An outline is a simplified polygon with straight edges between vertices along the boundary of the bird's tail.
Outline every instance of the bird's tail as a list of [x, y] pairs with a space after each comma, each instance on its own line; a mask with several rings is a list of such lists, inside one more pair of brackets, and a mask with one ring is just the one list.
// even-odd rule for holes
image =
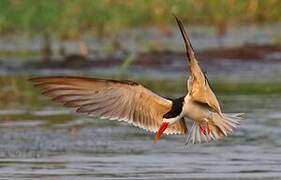
[[240, 123], [241, 119], [242, 121], [241, 113], [237, 114], [224, 114], [220, 115], [216, 113], [212, 113], [212, 118], [207, 121], [200, 122], [194, 122], [187, 139], [186, 144], [190, 143], [195, 144], [204, 143], [208, 142], [212, 140], [217, 140], [221, 139], [229, 134], [233, 132], [233, 129], [238, 127]]

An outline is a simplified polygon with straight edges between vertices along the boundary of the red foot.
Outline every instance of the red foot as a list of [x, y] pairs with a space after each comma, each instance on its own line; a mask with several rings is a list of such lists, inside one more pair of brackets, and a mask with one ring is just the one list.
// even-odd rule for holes
[[202, 123], [199, 125], [200, 131], [202, 134], [206, 135], [208, 133], [209, 135], [211, 131], [210, 130], [208, 122], [204, 122], [206, 123]]
[[200, 126], [199, 129], [200, 127], [200, 132], [205, 135], [206, 135], [206, 129], [204, 129], [204, 128]]

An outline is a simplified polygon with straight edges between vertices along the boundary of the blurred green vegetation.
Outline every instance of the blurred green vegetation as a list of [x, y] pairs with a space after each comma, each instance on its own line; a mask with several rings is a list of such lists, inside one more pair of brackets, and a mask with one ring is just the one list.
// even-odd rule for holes
[[[264, 95], [262, 94], [271, 95], [281, 95], [281, 85], [280, 83], [268, 82], [255, 82], [251, 83], [247, 82], [217, 82], [215, 81], [210, 83], [214, 92], [219, 95], [240, 95]], [[186, 85], [186, 80], [182, 79], [177, 81], [173, 80], [140, 80], [140, 82], [150, 89], [152, 89], [161, 94], [165, 95], [182, 94], [186, 94], [187, 90]]]
[[25, 50], [10, 51], [4, 50], [0, 50], [0, 57], [3, 58], [10, 58], [14, 57], [19, 58], [29, 58], [40, 57], [41, 55], [41, 53], [37, 51]]
[[81, 33], [86, 32], [94, 33], [99, 36], [117, 32], [123, 28], [152, 25], [163, 26], [174, 23], [172, 14], [176, 14], [186, 22], [200, 24], [211, 24], [219, 27], [224, 27], [226, 23], [263, 23], [281, 21], [281, 8], [279, 0], [185, 0], [132, 0], [62, 0], [1, 0], [0, 7], [0, 34], [4, 35], [16, 33], [25, 33], [31, 35], [46, 32], [53, 34], [63, 39], [79, 37]]
[[39, 92], [34, 91], [33, 87], [31, 85], [28, 80], [28, 76], [26, 75], [22, 76], [18, 75], [16, 76], [9, 75], [5, 76], [1, 76], [0, 79], [0, 86], [1, 84], [0, 91], [0, 107], [21, 107], [23, 106], [28, 107], [34, 104], [34, 105], [38, 104], [36, 105], [42, 104], [40, 100]]

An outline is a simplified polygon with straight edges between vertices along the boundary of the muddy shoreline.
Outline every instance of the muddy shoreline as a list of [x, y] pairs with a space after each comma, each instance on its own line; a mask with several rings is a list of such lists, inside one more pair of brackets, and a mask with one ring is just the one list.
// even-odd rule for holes
[[[204, 50], [198, 51], [197, 56], [202, 61], [210, 60], [219, 61], [232, 61], [236, 60], [245, 61], [255, 61], [266, 63], [281, 63], [281, 45], [267, 44], [268, 45], [249, 44], [245, 44], [239, 47], [225, 48], [215, 48]], [[121, 56], [110, 55], [106, 57], [102, 58], [92, 58], [78, 54], [70, 54], [61, 59], [50, 59], [50, 61], [44, 61], [40, 59], [32, 62], [26, 62], [25, 67], [30, 68], [41, 69], [64, 68], [75, 68], [104, 67], [108, 67], [121, 66], [127, 58], [131, 55], [127, 52], [123, 52]], [[140, 53], [136, 54], [132, 60], [128, 63], [135, 66], [156, 68], [168, 66], [178, 62], [185, 58], [185, 52], [177, 52], [166, 50], [164, 51], [153, 51]]]

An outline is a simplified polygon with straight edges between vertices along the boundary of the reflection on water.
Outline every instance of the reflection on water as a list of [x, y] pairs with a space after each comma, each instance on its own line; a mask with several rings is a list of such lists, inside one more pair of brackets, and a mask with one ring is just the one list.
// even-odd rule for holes
[[246, 112], [245, 119], [239, 129], [232, 135], [220, 142], [203, 145], [196, 145], [184, 146], [185, 137], [181, 136], [165, 136], [156, 144], [152, 143], [153, 135], [124, 123], [101, 120], [96, 120], [83, 116], [74, 115], [70, 111], [63, 109], [53, 109], [49, 108], [31, 111], [19, 110], [0, 110], [1, 119], [0, 130], [0, 177], [4, 179], [36, 179], [40, 178], [49, 179], [163, 179], [183, 178], [212, 179], [281, 179], [281, 142], [280, 138], [281, 116], [280, 110], [281, 106], [280, 96], [266, 96], [226, 95], [221, 97], [223, 108], [226, 112]]

